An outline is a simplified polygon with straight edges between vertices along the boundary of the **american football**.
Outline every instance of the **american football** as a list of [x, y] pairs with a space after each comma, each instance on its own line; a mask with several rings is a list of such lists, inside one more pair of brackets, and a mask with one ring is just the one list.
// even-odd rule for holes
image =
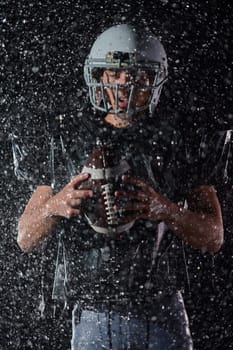
[[108, 235], [117, 234], [126, 231], [132, 227], [135, 221], [132, 222], [121, 224], [121, 220], [119, 214], [112, 208], [115, 202], [114, 191], [120, 186], [121, 180], [121, 176], [129, 171], [130, 167], [127, 161], [116, 154], [114, 147], [102, 145], [94, 149], [92, 153], [88, 156], [82, 171], [90, 174], [90, 178], [81, 186], [93, 190], [93, 198], [86, 200], [83, 209], [84, 214], [89, 224], [93, 229], [95, 231], [101, 234], [110, 234]]

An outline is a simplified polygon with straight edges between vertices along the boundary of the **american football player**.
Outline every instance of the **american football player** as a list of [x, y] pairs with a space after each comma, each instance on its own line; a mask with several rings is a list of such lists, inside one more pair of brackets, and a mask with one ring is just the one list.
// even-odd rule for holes
[[[127, 24], [118, 24], [107, 29], [97, 37], [84, 64], [84, 77], [88, 88], [91, 108], [82, 114], [80, 122], [68, 134], [52, 138], [52, 160], [50, 164], [53, 181], [44, 179], [44, 183], [37, 186], [19, 219], [17, 241], [23, 252], [29, 252], [43, 244], [48, 251], [52, 241], [58, 242], [56, 266], [52, 293], [54, 299], [65, 298], [66, 304], [73, 300], [71, 350], [111, 349], [115, 350], [132, 349], [182, 349], [189, 350], [193, 348], [187, 316], [181, 292], [182, 282], [185, 278], [185, 245], [213, 254], [219, 250], [223, 241], [223, 229], [220, 205], [214, 187], [202, 176], [201, 161], [190, 159], [182, 132], [169, 115], [160, 112], [157, 106], [163, 86], [168, 78], [168, 66], [166, 52], [159, 39], [148, 30]], [[100, 204], [100, 197], [106, 213], [96, 209]], [[56, 166], [62, 158], [63, 175], [59, 174], [61, 167]], [[107, 220], [100, 221], [99, 217], [106, 215]]]

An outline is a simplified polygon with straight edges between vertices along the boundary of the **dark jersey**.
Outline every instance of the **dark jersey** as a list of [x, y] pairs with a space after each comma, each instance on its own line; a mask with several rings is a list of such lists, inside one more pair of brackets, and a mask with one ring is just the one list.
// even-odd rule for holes
[[[81, 302], [90, 307], [106, 306], [110, 305], [117, 308], [132, 302], [133, 309], [150, 310], [152, 305], [156, 306], [156, 301], [179, 288], [181, 279], [185, 279], [185, 266], [183, 244], [171, 231], [167, 230], [165, 223], [142, 220], [136, 221], [132, 228], [124, 233], [120, 239], [113, 239], [97, 233], [89, 226], [84, 217], [67, 220], [63, 219], [57, 231], [56, 235], [52, 235], [46, 244], [44, 260], [46, 276], [50, 281], [53, 277], [53, 287], [52, 294], [54, 299], [70, 298]], [[13, 138], [13, 145], [16, 175], [24, 180], [25, 184], [30, 183], [31, 190], [40, 184], [50, 184], [56, 192], [63, 187], [69, 180], [71, 176], [80, 172], [89, 154], [96, 146], [96, 140], [99, 139], [105, 144], [111, 143], [117, 153], [126, 159], [129, 164], [133, 175], [141, 178], [154, 187], [159, 193], [180, 204], [185, 206], [185, 199], [193, 187], [203, 184], [203, 177], [197, 155], [193, 156], [189, 149], [182, 133], [165, 120], [158, 122], [154, 119], [146, 117], [133, 127], [121, 129], [114, 129], [98, 120], [94, 123], [86, 119], [71, 130], [61, 129], [56, 133], [48, 133], [37, 138], [29, 136], [23, 140], [17, 138]]]

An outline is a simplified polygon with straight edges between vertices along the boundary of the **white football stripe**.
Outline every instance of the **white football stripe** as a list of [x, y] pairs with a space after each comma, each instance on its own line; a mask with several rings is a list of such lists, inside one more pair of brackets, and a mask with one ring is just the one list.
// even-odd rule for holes
[[127, 161], [125, 160], [121, 160], [119, 164], [117, 166], [108, 168], [93, 168], [85, 166], [83, 167], [82, 172], [82, 173], [86, 172], [90, 174], [91, 175], [91, 179], [96, 180], [109, 179], [113, 177], [121, 175], [127, 172], [130, 168], [130, 167]]
[[104, 227], [98, 226], [92, 223], [88, 216], [85, 213], [85, 216], [89, 224], [93, 229], [95, 232], [103, 234], [120, 233], [127, 231], [133, 226], [135, 222], [134, 220], [124, 225], [120, 225], [115, 227], [107, 226], [109, 227]]

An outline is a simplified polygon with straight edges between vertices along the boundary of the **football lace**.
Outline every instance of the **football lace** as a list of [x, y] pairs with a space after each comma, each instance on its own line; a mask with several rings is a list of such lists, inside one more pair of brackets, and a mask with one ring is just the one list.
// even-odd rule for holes
[[103, 191], [102, 192], [104, 199], [105, 208], [107, 219], [108, 226], [109, 225], [117, 225], [118, 223], [117, 212], [113, 209], [114, 199], [112, 193], [112, 189], [113, 187], [111, 183], [108, 183], [101, 186], [101, 187]]

